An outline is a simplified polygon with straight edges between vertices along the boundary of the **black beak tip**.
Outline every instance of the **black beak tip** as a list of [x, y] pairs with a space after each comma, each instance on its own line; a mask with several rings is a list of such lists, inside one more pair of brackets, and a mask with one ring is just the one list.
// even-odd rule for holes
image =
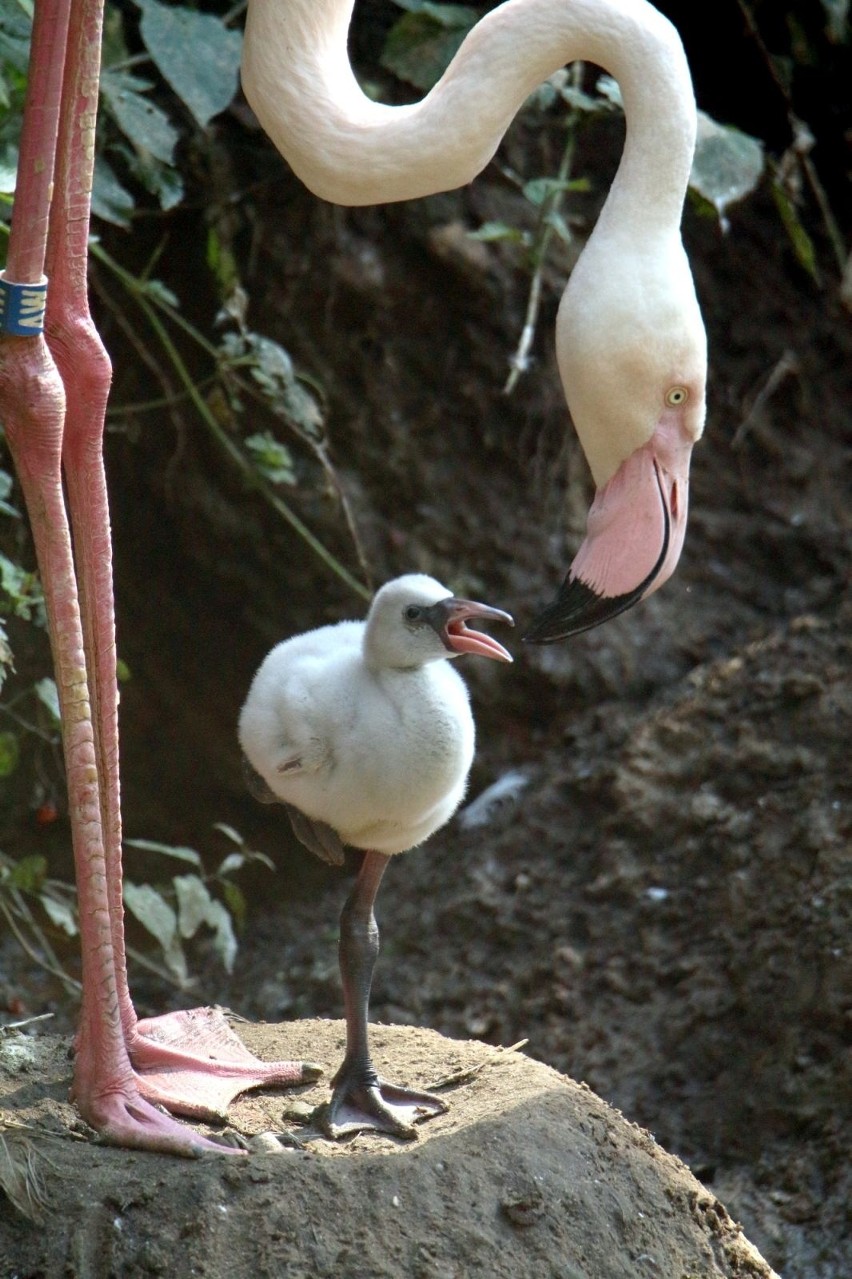
[[578, 579], [569, 577], [563, 584], [554, 601], [538, 615], [522, 638], [523, 643], [540, 644], [551, 643], [574, 636], [602, 624], [630, 608], [642, 595], [645, 583], [636, 591], [613, 597], [600, 596], [590, 587]]
[[644, 580], [633, 590], [617, 596], [601, 596], [580, 579], [567, 575], [555, 599], [537, 618], [523, 637], [523, 642], [542, 644], [568, 638], [593, 628], [623, 613], [644, 596], [658, 576], [666, 560], [671, 536], [671, 516], [665, 496], [659, 465], [654, 461], [655, 472], [662, 509], [663, 531], [661, 550], [654, 566]]

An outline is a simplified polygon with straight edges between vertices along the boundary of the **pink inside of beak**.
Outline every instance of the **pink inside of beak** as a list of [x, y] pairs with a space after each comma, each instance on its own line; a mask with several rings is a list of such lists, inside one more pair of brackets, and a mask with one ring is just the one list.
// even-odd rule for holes
[[466, 625], [465, 618], [453, 618], [447, 623], [445, 634], [450, 648], [460, 654], [473, 654], [509, 663], [514, 661], [508, 651], [496, 640], [488, 634], [470, 629]]

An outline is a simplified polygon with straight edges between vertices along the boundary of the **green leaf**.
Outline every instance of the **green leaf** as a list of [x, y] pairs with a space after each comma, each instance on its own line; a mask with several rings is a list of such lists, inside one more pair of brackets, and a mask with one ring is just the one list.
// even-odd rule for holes
[[188, 847], [167, 845], [159, 842], [143, 839], [128, 839], [124, 840], [125, 845], [142, 851], [153, 852], [196, 865], [201, 867], [202, 861], [200, 855], [194, 850]]
[[166, 6], [155, 0], [135, 0], [142, 11], [140, 33], [155, 65], [201, 127], [228, 106], [236, 92], [242, 42], [241, 33], [229, 30], [219, 18], [182, 6]]
[[728, 206], [750, 194], [756, 187], [764, 171], [764, 158], [762, 145], [758, 140], [732, 127], [719, 125], [703, 112], [699, 112], [698, 136], [689, 185], [715, 208], [721, 224], [726, 226], [725, 213]]
[[20, 512], [12, 505], [7, 501], [13, 490], [14, 482], [12, 476], [4, 470], [0, 469], [0, 512], [9, 515], [13, 517], [20, 518]]
[[138, 885], [125, 879], [123, 887], [124, 904], [127, 909], [160, 945], [167, 967], [180, 982], [186, 981], [188, 973], [186, 959], [178, 936], [177, 915], [173, 909], [157, 890], [147, 884]]
[[225, 881], [222, 886], [222, 893], [227, 907], [233, 919], [238, 932], [244, 932], [247, 915], [247, 905], [245, 897], [241, 889], [232, 881]]
[[19, 745], [16, 735], [9, 731], [0, 732], [0, 778], [11, 776], [17, 768], [19, 760]]
[[833, 43], [843, 43], [849, 38], [849, 0], [821, 0], [827, 19], [827, 32], [829, 40]]
[[177, 206], [182, 200], [185, 188], [181, 174], [170, 162], [163, 162], [148, 151], [139, 151], [127, 152], [126, 157], [128, 166], [133, 174], [149, 192], [156, 197], [162, 209], [166, 211]]
[[606, 74], [601, 74], [598, 78], [596, 84], [596, 89], [601, 98], [611, 107], [623, 110], [623, 100], [620, 87], [614, 78]]
[[18, 157], [18, 147], [10, 142], [5, 142], [0, 149], [0, 193], [10, 195], [14, 193], [17, 179]]
[[95, 216], [120, 227], [128, 227], [135, 205], [134, 199], [121, 184], [103, 155], [99, 155], [96, 160], [92, 196], [92, 211]]
[[[39, 581], [36, 575], [25, 570], [10, 560], [4, 555], [0, 554], [0, 588], [7, 598], [13, 614], [25, 620], [32, 620], [34, 613], [38, 621], [42, 621], [44, 610], [44, 602]], [[0, 600], [0, 612], [5, 611]]]
[[43, 893], [38, 898], [52, 923], [63, 930], [70, 937], [75, 937], [79, 930], [76, 914], [70, 903]]
[[221, 879], [241, 869], [247, 864], [260, 864], [270, 871], [275, 871], [275, 864], [270, 857], [260, 851], [246, 849], [242, 838], [238, 836], [240, 845], [244, 851], [237, 853], [228, 854], [223, 860], [216, 872], [217, 879]]
[[292, 486], [297, 482], [292, 456], [286, 446], [279, 442], [268, 430], [246, 438], [245, 443], [256, 466], [266, 479], [275, 484], [281, 483]]
[[529, 245], [529, 237], [528, 233], [516, 227], [497, 221], [490, 221], [483, 224], [476, 230], [468, 233], [470, 238], [484, 242], [494, 242], [504, 240], [508, 240], [524, 245]]
[[58, 726], [61, 721], [60, 705], [57, 686], [54, 679], [45, 676], [34, 684], [33, 689], [37, 697], [47, 709], [54, 723]]
[[588, 179], [568, 179], [562, 180], [550, 177], [543, 177], [527, 181], [522, 188], [524, 197], [538, 208], [550, 197], [560, 192], [569, 191], [587, 191], [589, 187]]
[[559, 92], [564, 101], [576, 112], [587, 114], [598, 114], [622, 108], [620, 90], [617, 82], [607, 75], [600, 75], [596, 85], [597, 94], [588, 94], [567, 79], [559, 87]]
[[[107, 70], [101, 76], [101, 92], [105, 107], [125, 136], [138, 151], [148, 152], [156, 159], [168, 164], [172, 162], [178, 132], [161, 109], [142, 94], [152, 87], [150, 82], [139, 79], [122, 70]], [[187, 62], [192, 61], [182, 51], [182, 55]]]
[[546, 216], [545, 221], [551, 227], [562, 242], [566, 244], [572, 244], [574, 239], [572, 233], [568, 224], [562, 215], [555, 211], [551, 210]]
[[[221, 341], [220, 348], [226, 364], [249, 367], [252, 378], [265, 397], [272, 411], [313, 442], [322, 441], [324, 433], [324, 420], [321, 408], [317, 400], [297, 379], [290, 356], [280, 344], [256, 332], [227, 333]], [[286, 471], [286, 463], [282, 460], [280, 464]], [[270, 465], [278, 465], [271, 458]], [[289, 482], [282, 476], [282, 482]]]
[[230, 916], [222, 903], [212, 898], [204, 883], [195, 875], [175, 876], [173, 880], [177, 897], [179, 926], [182, 938], [188, 939], [194, 936], [201, 924], [207, 924], [214, 932], [214, 946], [228, 972], [232, 972], [237, 950], [237, 944]]
[[425, 1], [417, 10], [406, 13], [390, 31], [381, 56], [381, 65], [395, 75], [424, 91], [430, 90], [443, 74], [466, 36], [480, 16], [476, 10], [462, 6], [429, 3]]
[[230, 853], [222, 861], [216, 873], [218, 879], [241, 869], [246, 864], [246, 857], [241, 853]]
[[47, 858], [40, 854], [25, 857], [13, 865], [6, 882], [18, 890], [25, 892], [37, 892], [43, 885], [47, 872]]
[[31, 21], [20, 5], [4, 3], [0, 9], [0, 63], [6, 63], [25, 76], [28, 70]]
[[141, 291], [148, 297], [157, 302], [171, 307], [176, 310], [180, 310], [180, 301], [176, 294], [161, 280], [153, 278], [143, 282]]
[[220, 295], [224, 298], [231, 298], [240, 283], [239, 270], [236, 257], [232, 249], [224, 242], [215, 226], [208, 230], [206, 260], [218, 284]]
[[803, 224], [793, 201], [781, 182], [774, 179], [771, 185], [773, 198], [781, 220], [793, 247], [796, 257], [800, 264], [817, 284], [821, 282], [815, 247], [811, 238]]
[[220, 831], [224, 836], [240, 848], [244, 846], [244, 839], [235, 828], [226, 823], [221, 822], [217, 822], [213, 824], [213, 829]]
[[206, 922], [215, 931], [214, 946], [227, 973], [232, 973], [238, 949], [238, 945], [230, 915], [221, 901], [212, 900]]
[[181, 936], [186, 940], [193, 937], [201, 924], [206, 921], [211, 901], [210, 893], [202, 880], [196, 875], [173, 876], [178, 908], [178, 923]]
[[126, 879], [123, 886], [124, 905], [131, 913], [165, 949], [172, 945], [177, 933], [177, 917], [175, 912], [158, 891], [148, 884], [136, 884]]

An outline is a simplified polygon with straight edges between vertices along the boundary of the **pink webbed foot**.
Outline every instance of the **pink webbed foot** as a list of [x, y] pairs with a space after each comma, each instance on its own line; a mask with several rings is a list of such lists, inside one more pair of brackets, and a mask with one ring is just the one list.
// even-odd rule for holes
[[135, 1032], [128, 1038], [128, 1052], [138, 1079], [138, 1086], [144, 1097], [176, 1114], [207, 1120], [222, 1120], [234, 1099], [243, 1092], [262, 1087], [287, 1086], [311, 1082], [322, 1074], [322, 1068], [312, 1063], [289, 1061], [265, 1062], [256, 1057], [239, 1039], [221, 1009], [199, 1008], [171, 1013], [137, 1022]]
[[179, 1123], [140, 1095], [134, 1079], [119, 1090], [94, 1097], [83, 1097], [76, 1086], [73, 1095], [82, 1116], [97, 1132], [104, 1143], [124, 1148], [195, 1158], [207, 1153], [244, 1155], [245, 1151], [210, 1139]]
[[120, 1034], [86, 1035], [85, 1028], [77, 1040], [71, 1097], [85, 1121], [96, 1130], [103, 1142], [125, 1148], [197, 1158], [207, 1151], [223, 1154], [235, 1153], [234, 1148], [214, 1141], [175, 1120], [142, 1095], [139, 1081], [128, 1060], [123, 1039]]

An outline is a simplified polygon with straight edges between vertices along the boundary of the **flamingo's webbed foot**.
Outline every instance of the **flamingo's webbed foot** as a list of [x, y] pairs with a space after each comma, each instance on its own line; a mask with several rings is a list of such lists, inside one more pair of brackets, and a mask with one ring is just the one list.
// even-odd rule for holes
[[174, 1113], [199, 1119], [223, 1120], [231, 1102], [243, 1092], [262, 1087], [289, 1086], [313, 1082], [322, 1074], [322, 1068], [312, 1063], [297, 1061], [264, 1062], [249, 1051], [232, 1029], [223, 1011], [216, 1008], [199, 1008], [174, 1012], [139, 1022], [128, 1044], [130, 1058], [138, 1077], [140, 1091], [150, 1101]]
[[95, 1129], [103, 1143], [124, 1148], [195, 1158], [208, 1153], [245, 1155], [245, 1151], [204, 1136], [191, 1128], [174, 1120], [171, 1116], [144, 1098], [138, 1090], [135, 1079], [131, 1079], [112, 1092], [86, 1096], [82, 1088], [75, 1086], [74, 1095], [79, 1111], [88, 1124]]
[[313, 1119], [325, 1136], [333, 1140], [365, 1131], [376, 1131], [411, 1140], [417, 1136], [415, 1125], [446, 1111], [448, 1107], [442, 1099], [428, 1092], [404, 1088], [381, 1079], [371, 1066], [364, 1067], [345, 1062], [335, 1079], [332, 1099], [314, 1112]]

